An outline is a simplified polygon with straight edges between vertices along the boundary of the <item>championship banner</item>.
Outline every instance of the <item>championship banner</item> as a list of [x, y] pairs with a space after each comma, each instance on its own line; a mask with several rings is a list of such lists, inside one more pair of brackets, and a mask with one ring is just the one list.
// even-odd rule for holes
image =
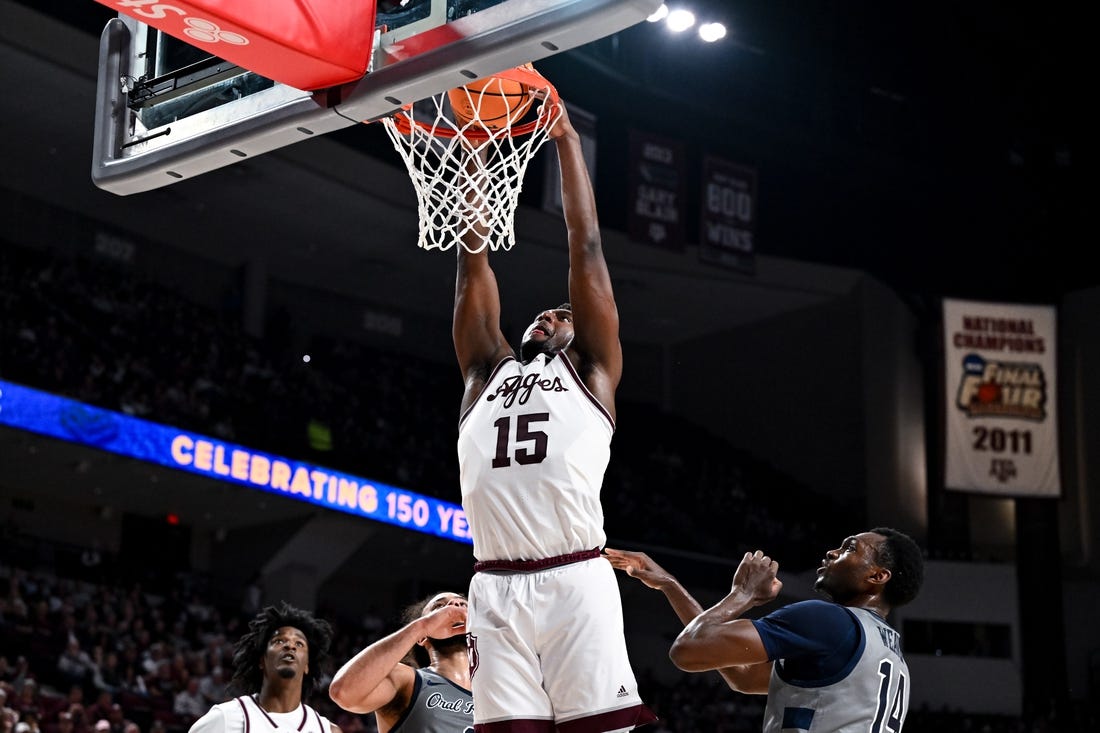
[[630, 130], [630, 148], [631, 156], [629, 166], [628, 231], [631, 239], [674, 249], [682, 249], [685, 244], [682, 210], [685, 197], [684, 188], [685, 148], [682, 142], [660, 138], [646, 133]]
[[1056, 339], [1056, 310], [1052, 307], [973, 302], [944, 299], [946, 453], [945, 488], [991, 494], [1034, 497], [1057, 497], [1061, 495], [1057, 428]]
[[701, 217], [699, 239], [701, 261], [722, 265], [750, 274], [754, 272], [755, 228], [757, 193], [757, 178], [755, 170], [737, 165], [717, 157], [707, 156], [704, 160], [703, 168]]

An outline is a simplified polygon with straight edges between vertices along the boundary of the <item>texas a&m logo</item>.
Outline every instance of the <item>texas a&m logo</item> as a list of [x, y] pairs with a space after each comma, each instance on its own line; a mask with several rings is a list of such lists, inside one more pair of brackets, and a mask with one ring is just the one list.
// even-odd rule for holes
[[[139, 19], [170, 21], [174, 18], [178, 19], [180, 26], [175, 29], [193, 41], [206, 44], [223, 43], [241, 46], [251, 43], [248, 38], [239, 33], [221, 28], [217, 23], [209, 19], [191, 16], [188, 11], [175, 5], [154, 0], [114, 0], [113, 4], [123, 9], [123, 13]], [[173, 32], [161, 26], [170, 24], [160, 23], [154, 25], [168, 32]]]

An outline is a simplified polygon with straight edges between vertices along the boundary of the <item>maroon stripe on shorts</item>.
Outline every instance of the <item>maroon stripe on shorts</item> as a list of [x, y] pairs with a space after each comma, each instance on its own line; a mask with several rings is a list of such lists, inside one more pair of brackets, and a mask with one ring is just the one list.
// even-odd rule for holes
[[557, 724], [557, 732], [562, 733], [601, 733], [605, 731], [636, 727], [656, 722], [658, 718], [644, 703], [630, 707], [575, 719]]
[[480, 572], [494, 570], [500, 570], [516, 572], [530, 572], [562, 566], [600, 557], [601, 553], [599, 548], [587, 550], [536, 560], [491, 560], [474, 563], [474, 572]]
[[474, 733], [555, 733], [555, 721], [528, 719], [514, 719], [474, 725]]

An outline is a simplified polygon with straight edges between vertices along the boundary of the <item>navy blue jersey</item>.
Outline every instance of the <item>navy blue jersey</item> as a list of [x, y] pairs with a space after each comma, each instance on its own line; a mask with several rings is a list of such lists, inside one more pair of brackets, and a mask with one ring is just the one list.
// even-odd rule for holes
[[811, 600], [789, 605], [753, 622], [773, 665], [764, 724], [765, 733], [798, 730], [814, 733], [873, 733], [901, 731], [909, 701], [909, 673], [901, 649], [901, 636], [883, 618], [870, 611], [817, 600]]

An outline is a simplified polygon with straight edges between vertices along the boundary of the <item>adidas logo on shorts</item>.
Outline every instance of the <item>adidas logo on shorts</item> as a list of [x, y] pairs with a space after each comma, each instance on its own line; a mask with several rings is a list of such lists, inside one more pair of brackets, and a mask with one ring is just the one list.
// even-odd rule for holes
[[617, 693], [617, 697], [620, 698], [627, 697], [629, 694], [626, 689], [625, 686], [621, 685]]

